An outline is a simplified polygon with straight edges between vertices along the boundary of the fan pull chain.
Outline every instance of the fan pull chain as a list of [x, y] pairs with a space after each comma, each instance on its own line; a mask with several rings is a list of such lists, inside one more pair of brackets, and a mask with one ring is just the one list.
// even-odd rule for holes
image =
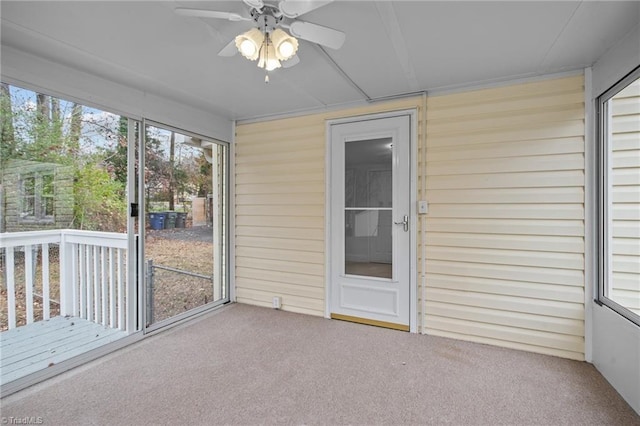
[[269, 51], [269, 44], [270, 40], [269, 33], [265, 32], [265, 61], [265, 84], [268, 84], [270, 80], [269, 79], [269, 73], [267, 63], [268, 65], [269, 57], [268, 58]]

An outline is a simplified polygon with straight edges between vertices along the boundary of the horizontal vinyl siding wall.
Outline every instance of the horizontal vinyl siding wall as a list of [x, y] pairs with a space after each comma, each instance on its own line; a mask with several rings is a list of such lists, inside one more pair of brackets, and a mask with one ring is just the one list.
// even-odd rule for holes
[[399, 101], [376, 104], [366, 107], [256, 123], [237, 125], [235, 142], [236, 266], [235, 274], [236, 298], [238, 302], [270, 307], [274, 296], [281, 297], [283, 310], [322, 316], [325, 312], [325, 177], [326, 120], [390, 111], [417, 108], [422, 100], [418, 97]]
[[426, 227], [426, 333], [451, 337], [582, 360], [584, 356], [584, 91], [582, 76], [427, 98], [427, 198], [430, 204]]
[[613, 220], [612, 245], [612, 287], [610, 298], [640, 315], [640, 81], [636, 81], [621, 92], [612, 99], [612, 146], [611, 166], [612, 170], [612, 216]]
[[282, 296], [283, 309], [320, 316], [324, 311], [324, 160], [325, 154], [324, 123], [311, 117], [300, 118], [237, 126], [236, 140], [236, 295], [239, 302], [271, 307], [273, 296]]

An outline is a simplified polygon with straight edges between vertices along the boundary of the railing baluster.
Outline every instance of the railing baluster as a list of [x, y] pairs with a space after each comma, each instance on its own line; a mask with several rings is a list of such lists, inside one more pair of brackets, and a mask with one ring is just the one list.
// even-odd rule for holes
[[86, 301], [87, 315], [86, 319], [93, 321], [93, 317], [94, 313], [93, 308], [93, 295], [92, 270], [91, 253], [92, 251], [90, 246], [84, 245], [85, 252], [86, 272], [86, 295], [87, 300]]
[[25, 251], [25, 281], [26, 303], [26, 323], [30, 324], [34, 322], [33, 290], [34, 282], [33, 266], [34, 264], [32, 245], [25, 245], [24, 249]]
[[108, 248], [109, 268], [109, 326], [112, 328], [117, 328], [116, 321], [116, 289], [115, 285], [116, 281], [115, 272], [116, 274], [116, 268], [114, 256], [114, 252], [115, 248]]
[[109, 296], [108, 291], [109, 290], [108, 286], [107, 267], [108, 267], [107, 260], [107, 251], [108, 249], [103, 246], [99, 248], [101, 255], [101, 285], [102, 289], [101, 293], [102, 311], [101, 313], [102, 317], [102, 325], [107, 325], [109, 316], [108, 307]]
[[74, 266], [78, 273], [77, 278], [77, 287], [75, 287], [77, 292], [77, 296], [78, 310], [73, 313], [77, 315], [83, 319], [83, 313], [84, 307], [82, 293], [83, 283], [82, 279], [83, 273], [84, 268], [82, 262], [82, 247], [78, 244], [73, 244], [74, 248], [72, 252], [75, 256], [74, 262]]
[[14, 247], [6, 247], [6, 270], [7, 274], [6, 278], [7, 284], [8, 310], [8, 326], [10, 330], [16, 327], [16, 310], [15, 287], [15, 266]]
[[49, 264], [49, 244], [44, 242], [41, 246], [42, 253], [41, 257], [42, 263], [42, 288], [43, 310], [43, 320], [50, 320], [50, 287]]
[[97, 246], [93, 245], [92, 248], [93, 274], [93, 297], [94, 317], [90, 320], [96, 323], [100, 323], [100, 302], [99, 304], [100, 297], [99, 274], [99, 267], [98, 260], [99, 262], [98, 250]]
[[[72, 304], [73, 308], [72, 315], [77, 315], [81, 312], [80, 303], [81, 298], [80, 294], [79, 285], [78, 287], [80, 269], [79, 266], [79, 246], [76, 244], [65, 244], [64, 249], [70, 246], [71, 258], [71, 269], [70, 273], [72, 297]], [[61, 243], [61, 251], [63, 247]], [[61, 287], [63, 284], [61, 280]], [[66, 286], [66, 282], [64, 285]]]
[[69, 284], [72, 274], [68, 263], [71, 255], [72, 254], [66, 251], [65, 236], [64, 231], [61, 231], [59, 245], [59, 283], [60, 305], [60, 316], [68, 315], [70, 309], [75, 309], [69, 306], [71, 288]]
[[67, 241], [67, 231], [61, 229], [58, 242], [59, 258], [59, 284], [60, 306], [60, 315], [63, 316], [71, 315], [76, 316], [79, 311], [77, 293], [76, 294], [78, 269], [77, 258], [77, 246]]
[[80, 317], [84, 319], [88, 319], [90, 310], [88, 301], [89, 293], [88, 270], [87, 269], [88, 265], [87, 258], [87, 250], [86, 245], [80, 243], [79, 247], [79, 251], [80, 261], [79, 260], [80, 268]]
[[[124, 330], [130, 330], [128, 303], [129, 291], [127, 264], [128, 245], [126, 235], [121, 234], [76, 230], [50, 230], [4, 234], [0, 245], [4, 253], [6, 297], [5, 326], [12, 329], [25, 323], [30, 324], [42, 320], [48, 320], [59, 312], [51, 304], [57, 304], [58, 291], [55, 286], [59, 284], [60, 316], [78, 316], [103, 325]], [[52, 270], [50, 250], [54, 246], [59, 253], [59, 260]], [[24, 278], [24, 290], [22, 280], [16, 280], [16, 262], [20, 263], [19, 272]], [[21, 259], [16, 259], [15, 250], [24, 251], [24, 256], [20, 253]], [[59, 283], [54, 274], [59, 265]], [[37, 271], [38, 262], [42, 262], [41, 271]], [[40, 310], [40, 301], [42, 301], [42, 314]]]
[[117, 278], [118, 300], [118, 326], [120, 330], [126, 330], [125, 316], [126, 312], [125, 303], [125, 294], [124, 281], [123, 277], [126, 270], [126, 265], [125, 260], [122, 249], [117, 249]]

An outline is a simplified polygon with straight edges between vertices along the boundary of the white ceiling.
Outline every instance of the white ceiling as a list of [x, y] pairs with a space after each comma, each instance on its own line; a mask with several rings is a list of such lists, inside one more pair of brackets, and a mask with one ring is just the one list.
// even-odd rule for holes
[[3, 0], [1, 4], [2, 44], [132, 87], [202, 109], [228, 119], [247, 119], [316, 109], [421, 91], [442, 91], [580, 69], [593, 64], [604, 52], [631, 31], [640, 22], [640, 2], [581, 1], [533, 2], [337, 1], [305, 15], [300, 19], [346, 32], [346, 42], [340, 50], [325, 49], [329, 57], [315, 45], [302, 41], [298, 52], [301, 62], [294, 67], [273, 71], [270, 84], [264, 84], [264, 71], [241, 56], [219, 57], [216, 53], [238, 34], [250, 27], [250, 23], [178, 16], [173, 11], [177, 6], [246, 13], [246, 7], [241, 1], [160, 1], [126, 2], [104, 1], [40, 2]]

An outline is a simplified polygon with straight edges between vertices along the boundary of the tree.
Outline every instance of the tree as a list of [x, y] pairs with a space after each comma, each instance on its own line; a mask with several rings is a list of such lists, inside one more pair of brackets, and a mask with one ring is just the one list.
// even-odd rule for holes
[[108, 171], [95, 162], [90, 161], [78, 168], [75, 174], [76, 178], [74, 186], [74, 224], [79, 229], [113, 232], [126, 232], [126, 201], [123, 197], [121, 184], [113, 179]]
[[197, 193], [199, 197], [205, 197], [212, 192], [212, 172], [213, 170], [212, 165], [206, 158], [204, 152], [202, 152], [197, 161], [199, 165], [199, 169], [200, 173], [197, 180], [198, 186]]
[[41, 124], [45, 125], [49, 125], [50, 113], [50, 105], [51, 99], [49, 96], [42, 94], [36, 94], [37, 103], [38, 119]]
[[[34, 161], [68, 166], [74, 177], [74, 226], [84, 229], [118, 231], [125, 222], [126, 207], [125, 203], [128, 178], [128, 119], [49, 96], [2, 85], [1, 150], [2, 160], [9, 159]], [[138, 171], [144, 174], [146, 184], [143, 190], [147, 199], [147, 210], [151, 205], [151, 201], [161, 201], [172, 210], [177, 209], [176, 200], [182, 201], [190, 195], [206, 196], [211, 190], [211, 166], [200, 149], [181, 143], [180, 135], [173, 132], [146, 126], [145, 169]], [[138, 125], [136, 132], [144, 131]]]
[[51, 118], [53, 123], [56, 123], [60, 121], [60, 100], [56, 98], [52, 97], [51, 98]]
[[15, 155], [16, 148], [15, 143], [15, 138], [13, 122], [13, 115], [11, 97], [9, 86], [3, 82], [0, 87], [0, 164], [3, 164], [6, 159], [11, 158]]
[[51, 101], [49, 96], [41, 94], [37, 94], [36, 97], [37, 101], [36, 118], [36, 134], [35, 136], [37, 144], [42, 145], [52, 142], [49, 136], [49, 130], [51, 117], [50, 116], [50, 103]]
[[[73, 175], [73, 209], [75, 226], [82, 229], [122, 232], [126, 223], [125, 189], [126, 185], [126, 141], [123, 155], [119, 152], [120, 144], [117, 137], [115, 147], [110, 143], [119, 132], [111, 118], [121, 119], [111, 114], [84, 108], [81, 104], [62, 101], [53, 97], [20, 89], [15, 90], [16, 101], [11, 99], [12, 89], [6, 85], [2, 85], [2, 149], [3, 159], [25, 160], [67, 166]], [[106, 160], [113, 155], [122, 155], [124, 159], [124, 181], [115, 178], [114, 171]]]
[[169, 184], [168, 188], [169, 206], [169, 210], [173, 211], [175, 208], [175, 189], [176, 185], [175, 176], [175, 132], [171, 131], [170, 137], [169, 160]]
[[[128, 121], [126, 117], [120, 117], [118, 125], [117, 142], [109, 155], [105, 160], [113, 174], [115, 179], [125, 187], [127, 186], [128, 165]], [[135, 148], [137, 150], [137, 144]]]
[[60, 100], [51, 96], [51, 115], [50, 132], [52, 140], [56, 140], [61, 141], [61, 149], [63, 150], [65, 147], [63, 142], [64, 140], [64, 129], [63, 131], [64, 123], [61, 113]]
[[79, 153], [80, 147], [80, 143], [82, 119], [82, 106], [74, 102], [72, 109], [70, 129], [69, 134], [70, 150], [70, 154], [73, 155]]

